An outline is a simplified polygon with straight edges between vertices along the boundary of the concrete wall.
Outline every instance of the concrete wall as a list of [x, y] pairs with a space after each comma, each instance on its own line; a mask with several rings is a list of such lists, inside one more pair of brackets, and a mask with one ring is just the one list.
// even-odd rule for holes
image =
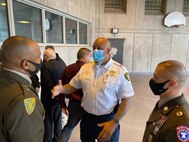
[[[110, 38], [114, 38], [113, 34], [110, 33], [110, 29], [114, 27], [119, 28], [119, 33], [114, 37], [117, 38], [125, 38], [123, 57], [123, 65], [131, 72], [136, 73], [140, 73], [153, 72], [154, 68], [160, 61], [170, 59], [175, 59], [181, 61], [186, 67], [189, 72], [189, 56], [188, 52], [189, 44], [189, 17], [186, 17], [187, 23], [185, 27], [179, 28], [168, 28], [163, 25], [163, 20], [166, 15], [145, 15], [144, 8], [144, 0], [127, 0], [127, 13], [104, 13], [104, 0], [34, 0], [36, 1], [74, 16], [85, 20], [91, 23], [90, 26], [89, 47], [91, 47], [92, 43], [96, 37], [103, 36]], [[64, 60], [68, 63], [68, 64], [76, 60], [73, 58], [80, 47], [76, 46], [77, 47], [56, 47], [56, 49]], [[173, 11], [178, 11], [182, 12], [183, 0], [167, 0], [167, 6], [166, 13]]]
[[[117, 38], [125, 38], [124, 51], [124, 56], [123, 63], [127, 68], [131, 72], [135, 73], [142, 72], [153, 72], [154, 68], [160, 61], [170, 59], [175, 59], [181, 61], [187, 68], [189, 71], [189, 65], [188, 61], [189, 55], [188, 56], [189, 36], [189, 29], [188, 16], [187, 19], [187, 23], [185, 27], [179, 28], [168, 28], [163, 25], [163, 20], [165, 16], [163, 15], [145, 15], [144, 6], [144, 0], [127, 0], [127, 14], [114, 13], [112, 14], [108, 13], [104, 13], [104, 0], [98, 0], [99, 2], [97, 6], [100, 17], [96, 17], [97, 23], [96, 27], [100, 27], [96, 29], [96, 35], [99, 36], [115, 37], [110, 33], [110, 29], [114, 27], [119, 28], [120, 33], [114, 36]], [[167, 8], [166, 13], [173, 11], [178, 11], [182, 12], [182, 4], [183, 0], [167, 0]]]

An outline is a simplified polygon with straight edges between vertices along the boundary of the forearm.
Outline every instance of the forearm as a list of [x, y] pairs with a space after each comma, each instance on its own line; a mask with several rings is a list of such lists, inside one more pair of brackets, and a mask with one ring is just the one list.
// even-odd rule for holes
[[130, 102], [130, 98], [124, 98], [126, 99], [122, 99], [120, 104], [119, 105], [118, 109], [115, 115], [115, 118], [119, 120], [121, 120], [123, 116], [127, 113]]
[[69, 84], [66, 84], [62, 86], [62, 91], [60, 92], [67, 95], [70, 94], [75, 91], [78, 90]]
[[59, 80], [57, 85], [53, 87], [52, 91], [51, 89], [52, 97], [53, 99], [56, 95], [57, 96], [61, 94], [66, 94], [64, 95], [69, 94], [77, 90], [77, 89], [72, 86], [69, 84], [64, 85], [62, 86], [61, 80]]

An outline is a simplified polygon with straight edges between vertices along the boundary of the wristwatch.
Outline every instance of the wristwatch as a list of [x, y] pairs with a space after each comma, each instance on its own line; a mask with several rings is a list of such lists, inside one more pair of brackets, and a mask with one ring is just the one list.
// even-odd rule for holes
[[115, 116], [114, 119], [113, 119], [116, 124], [119, 124], [119, 121]]

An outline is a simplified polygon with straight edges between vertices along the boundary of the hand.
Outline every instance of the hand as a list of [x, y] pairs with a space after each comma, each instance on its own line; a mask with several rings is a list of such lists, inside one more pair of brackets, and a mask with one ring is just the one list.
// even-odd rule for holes
[[39, 87], [35, 87], [35, 90], [38, 94], [39, 92], [40, 87], [39, 89]]
[[111, 137], [117, 125], [113, 120], [110, 121], [98, 124], [99, 127], [103, 127], [103, 128], [99, 135], [98, 134], [98, 139], [100, 142], [104, 142], [108, 141]]
[[62, 91], [62, 84], [61, 80], [59, 80], [57, 85], [53, 87], [52, 91], [51, 89], [52, 99], [54, 98], [54, 97], [59, 95]]

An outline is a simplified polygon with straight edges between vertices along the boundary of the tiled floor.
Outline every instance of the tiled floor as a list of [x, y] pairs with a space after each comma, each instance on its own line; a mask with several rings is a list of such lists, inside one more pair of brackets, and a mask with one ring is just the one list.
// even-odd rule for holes
[[[158, 99], [158, 97], [153, 95], [148, 85], [148, 82], [151, 76], [141, 75], [131, 75], [131, 78], [135, 93], [135, 96], [132, 97], [132, 101], [128, 112], [125, 116], [121, 121], [121, 129], [120, 138], [119, 142], [141, 142], [142, 140], [143, 134], [145, 127], [145, 123], [149, 116], [155, 104]], [[79, 126], [77, 126], [74, 130], [70, 139], [69, 142], [80, 142], [79, 137]], [[188, 100], [189, 100], [189, 80], [187, 80], [185, 87], [183, 91], [184, 91]]]

